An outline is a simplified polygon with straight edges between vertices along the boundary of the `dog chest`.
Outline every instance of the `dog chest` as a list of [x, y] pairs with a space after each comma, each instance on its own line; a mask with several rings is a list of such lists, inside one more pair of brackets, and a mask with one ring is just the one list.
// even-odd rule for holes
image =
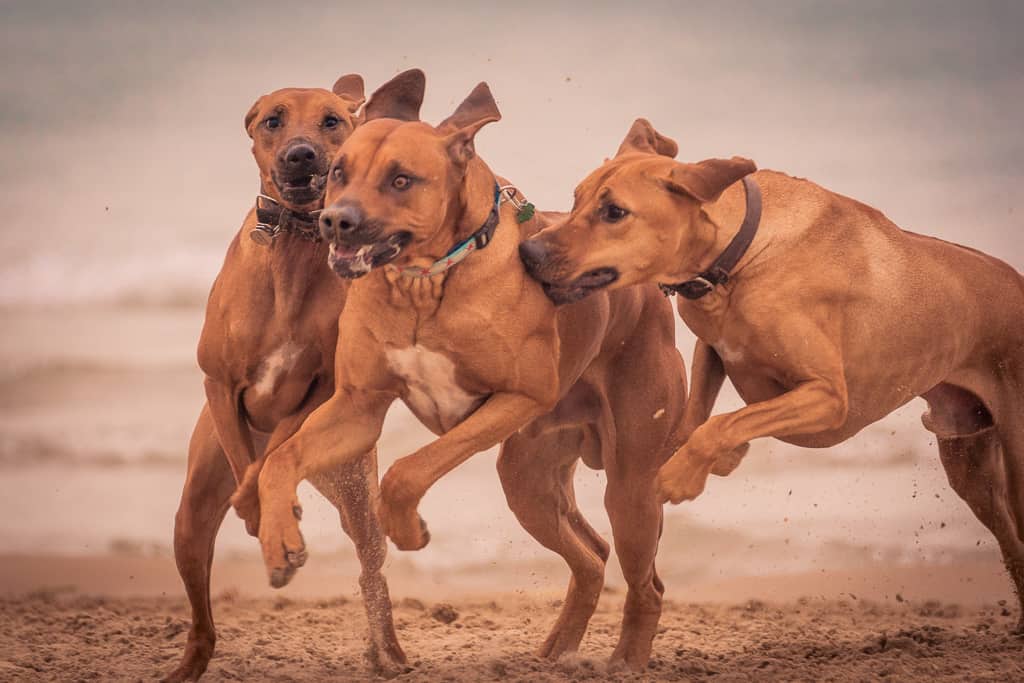
[[446, 432], [455, 426], [480, 405], [483, 397], [471, 394], [457, 384], [455, 363], [444, 354], [419, 345], [405, 348], [389, 349], [386, 353], [387, 362], [394, 373], [403, 380], [406, 387], [405, 401], [418, 418], [434, 431]]

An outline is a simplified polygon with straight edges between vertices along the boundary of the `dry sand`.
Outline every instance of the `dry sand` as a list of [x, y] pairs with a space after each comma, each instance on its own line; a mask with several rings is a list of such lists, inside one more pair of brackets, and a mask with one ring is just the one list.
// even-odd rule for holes
[[[999, 565], [983, 563], [941, 567], [877, 567], [866, 570], [733, 579], [725, 582], [672, 585], [649, 669], [641, 676], [607, 671], [604, 663], [614, 646], [624, 594], [617, 587], [606, 590], [580, 652], [551, 663], [532, 655], [557, 613], [561, 591], [549, 582], [533, 590], [508, 590], [524, 581], [498, 569], [427, 576], [395, 561], [389, 569], [399, 636], [414, 669], [400, 680], [699, 680], [862, 680], [1001, 681], [1024, 680], [1024, 640], [1010, 633], [1018, 615]], [[190, 617], [169, 558], [104, 556], [88, 558], [0, 557], [0, 577], [8, 597], [0, 599], [0, 680], [151, 680], [173, 668], [182, 652]], [[276, 594], [265, 589], [259, 560], [234, 558], [216, 562], [214, 611], [220, 639], [205, 680], [367, 680], [363, 613], [351, 573], [324, 562], [307, 568], [285, 592]]]

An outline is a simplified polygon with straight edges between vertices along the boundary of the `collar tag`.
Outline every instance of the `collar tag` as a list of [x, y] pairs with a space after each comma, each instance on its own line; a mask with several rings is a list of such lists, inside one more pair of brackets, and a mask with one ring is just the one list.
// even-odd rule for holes
[[517, 210], [516, 219], [519, 224], [524, 223], [532, 219], [535, 214], [535, 206], [520, 195], [518, 189], [512, 185], [507, 185], [499, 187], [500, 201], [511, 203]]

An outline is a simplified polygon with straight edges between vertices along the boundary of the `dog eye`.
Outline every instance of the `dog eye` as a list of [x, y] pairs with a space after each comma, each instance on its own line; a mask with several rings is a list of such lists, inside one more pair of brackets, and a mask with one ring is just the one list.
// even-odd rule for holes
[[277, 116], [271, 116], [264, 120], [265, 127], [269, 129], [275, 129], [279, 128], [281, 124], [281, 119]]
[[337, 166], [332, 169], [331, 174], [332, 179], [337, 182], [344, 182], [344, 171], [341, 166]]
[[411, 185], [411, 180], [408, 176], [404, 175], [397, 175], [393, 180], [391, 184], [395, 189], [400, 190], [405, 190]]
[[602, 218], [607, 222], [613, 223], [619, 221], [628, 215], [629, 211], [621, 207], [614, 204], [607, 204], [604, 208]]
[[333, 128], [337, 126], [340, 122], [339, 118], [333, 115], [329, 115], [324, 118], [322, 123], [323, 127], [328, 128]]

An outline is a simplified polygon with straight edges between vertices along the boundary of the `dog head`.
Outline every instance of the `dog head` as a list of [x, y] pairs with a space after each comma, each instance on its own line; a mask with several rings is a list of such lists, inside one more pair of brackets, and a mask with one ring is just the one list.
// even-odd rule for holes
[[574, 206], [567, 217], [520, 244], [520, 255], [528, 272], [542, 283], [547, 294], [557, 304], [574, 302], [601, 288], [617, 288], [644, 282], [668, 282], [683, 264], [677, 262], [681, 254], [696, 254], [709, 238], [700, 219], [702, 203], [715, 201], [728, 186], [757, 169], [752, 161], [740, 158], [707, 160], [694, 164], [676, 163], [677, 143], [659, 134], [646, 119], [636, 120], [614, 157], [584, 179], [575, 190]]
[[331, 90], [290, 88], [277, 90], [258, 99], [245, 116], [245, 128], [253, 143], [252, 150], [260, 170], [263, 192], [295, 211], [307, 211], [319, 208], [322, 199], [328, 165], [334, 154], [354, 129], [357, 122], [355, 114], [364, 101], [362, 77], [353, 74], [340, 77]]
[[[390, 262], [399, 265], [442, 257], [468, 225], [467, 235], [484, 222], [494, 203], [493, 176], [473, 168], [479, 164], [474, 149], [475, 134], [486, 124], [501, 118], [487, 85], [481, 82], [452, 115], [435, 128], [418, 120], [418, 107], [408, 107], [408, 98], [397, 92], [374, 93], [366, 107], [365, 120], [343, 146], [331, 167], [320, 224], [322, 237], [330, 243], [329, 263], [339, 276], [354, 279]], [[466, 181], [472, 171], [475, 182]]]

